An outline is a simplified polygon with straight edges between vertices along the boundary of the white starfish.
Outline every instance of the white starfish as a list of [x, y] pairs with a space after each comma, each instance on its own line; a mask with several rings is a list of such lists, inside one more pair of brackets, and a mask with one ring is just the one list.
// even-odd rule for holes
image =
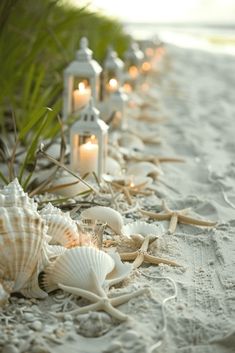
[[63, 313], [57, 313], [52, 315], [59, 317], [64, 317], [67, 313], [72, 314], [81, 314], [92, 311], [101, 310], [105, 311], [113, 317], [121, 321], [127, 320], [128, 315], [122, 313], [122, 312], [115, 308], [115, 306], [118, 306], [126, 302], [135, 297], [145, 293], [147, 289], [145, 288], [140, 289], [134, 292], [118, 296], [114, 298], [109, 298], [104, 290], [101, 286], [98, 281], [95, 273], [93, 269], [91, 269], [91, 278], [93, 282], [95, 290], [97, 294], [93, 293], [93, 292], [75, 287], [66, 286], [62, 284], [57, 284], [61, 289], [72, 294], [82, 297], [92, 302], [93, 303], [73, 310], [69, 312]]

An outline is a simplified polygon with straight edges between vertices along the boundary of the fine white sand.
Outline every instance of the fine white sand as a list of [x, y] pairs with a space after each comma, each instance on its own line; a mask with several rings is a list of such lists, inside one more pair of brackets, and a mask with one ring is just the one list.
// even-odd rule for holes
[[[186, 159], [186, 163], [162, 163], [165, 185], [156, 181], [157, 194], [166, 199], [170, 207], [178, 209], [192, 207], [191, 216], [219, 222], [216, 228], [204, 228], [187, 225], [178, 225], [175, 235], [164, 235], [152, 250], [154, 255], [173, 260], [183, 266], [176, 268], [165, 265], [155, 266], [144, 265], [134, 274], [111, 292], [124, 294], [144, 286], [150, 288], [150, 293], [133, 299], [118, 308], [129, 315], [129, 320], [123, 323], [114, 322], [105, 314], [87, 314], [82, 322], [81, 318], [74, 319], [69, 315], [62, 321], [50, 318], [48, 311], [58, 310], [60, 306], [66, 311], [70, 311], [68, 295], [63, 296], [62, 292], [43, 301], [13, 298], [10, 305], [1, 314], [0, 346], [3, 353], [16, 352], [44, 353], [48, 352], [61, 353], [142, 353], [147, 352], [176, 353], [235, 353], [235, 278], [234, 274], [235, 250], [235, 160], [235, 57], [168, 46], [165, 69], [161, 75], [154, 74], [150, 80], [152, 96], [158, 98], [159, 110], [155, 111], [156, 118], [162, 116], [162, 108], [168, 119], [163, 123], [149, 123], [141, 121], [139, 127], [149, 128], [164, 140], [162, 144], [145, 147], [159, 156], [180, 156]], [[155, 195], [140, 200], [145, 208], [160, 211], [161, 199]], [[174, 294], [174, 285], [167, 277], [175, 281], [177, 290], [176, 298], [171, 299], [162, 307], [163, 300]], [[81, 333], [87, 335], [96, 335], [105, 332], [101, 337], [84, 337]], [[140, 216], [137, 212], [134, 216], [137, 220]], [[163, 222], [164, 226], [167, 230], [168, 222]], [[164, 318], [165, 313], [166, 326], [164, 330]]]

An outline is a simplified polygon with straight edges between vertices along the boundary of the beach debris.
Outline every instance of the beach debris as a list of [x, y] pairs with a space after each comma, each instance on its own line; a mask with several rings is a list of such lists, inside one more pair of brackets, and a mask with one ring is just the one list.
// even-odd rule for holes
[[177, 224], [179, 223], [205, 227], [212, 227], [216, 226], [217, 222], [214, 222], [206, 220], [197, 219], [186, 215], [190, 209], [191, 208], [187, 208], [179, 210], [173, 210], [168, 207], [164, 199], [162, 202], [162, 206], [163, 212], [158, 213], [144, 210], [140, 210], [140, 211], [144, 216], [161, 221], [168, 220], [170, 221], [168, 231], [171, 235], [172, 234], [176, 231]]
[[94, 222], [96, 221], [100, 221], [107, 224], [116, 234], [121, 234], [121, 230], [123, 225], [124, 225], [122, 216], [119, 212], [109, 207], [101, 206], [94, 206], [82, 211], [80, 216], [82, 221], [90, 220]]
[[112, 319], [107, 313], [103, 312], [93, 312], [93, 311], [85, 314], [79, 315], [77, 316], [76, 320], [78, 321], [77, 332], [82, 335], [86, 337], [99, 337], [103, 335], [109, 331], [112, 327], [114, 325]]

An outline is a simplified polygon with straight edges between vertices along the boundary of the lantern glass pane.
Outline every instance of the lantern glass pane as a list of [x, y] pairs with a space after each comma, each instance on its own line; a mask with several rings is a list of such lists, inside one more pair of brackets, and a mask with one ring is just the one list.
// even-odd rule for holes
[[91, 86], [90, 81], [88, 78], [80, 77], [74, 77], [73, 84], [73, 92], [72, 97], [73, 95], [72, 102], [72, 109], [73, 113], [81, 109], [89, 102], [91, 95]]
[[72, 142], [73, 143], [72, 150], [73, 148], [72, 155], [72, 167], [75, 167], [75, 171], [76, 169], [82, 177], [87, 174], [93, 173], [98, 174], [99, 154], [99, 150], [98, 139], [95, 134], [88, 133], [86, 134], [74, 134]]

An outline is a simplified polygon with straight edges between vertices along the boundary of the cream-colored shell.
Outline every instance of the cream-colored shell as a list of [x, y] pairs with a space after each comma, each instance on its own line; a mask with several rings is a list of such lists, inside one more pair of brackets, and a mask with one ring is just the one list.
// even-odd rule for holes
[[109, 207], [99, 206], [94, 206], [83, 211], [80, 216], [81, 216], [82, 221], [83, 220], [87, 219], [95, 221], [100, 221], [107, 224], [116, 234], [120, 234], [123, 224], [123, 219], [120, 213], [117, 211]]
[[72, 175], [67, 175], [69, 176], [64, 176], [57, 179], [53, 182], [53, 186], [54, 188], [53, 193], [66, 197], [74, 197], [89, 190], [89, 188]]
[[141, 162], [133, 164], [129, 166], [128, 165], [127, 174], [130, 175], [146, 176], [150, 176], [154, 178], [158, 178], [159, 176], [163, 175], [163, 172], [160, 167], [157, 166], [150, 162]]
[[51, 238], [50, 244], [57, 245], [61, 245], [67, 248], [71, 248], [80, 244], [79, 234], [77, 226], [75, 221], [70, 217], [69, 213], [65, 213], [60, 210], [49, 203], [47, 206], [42, 209], [40, 213], [42, 217], [45, 221], [48, 227], [47, 231]]
[[151, 224], [146, 222], [140, 221], [136, 221], [127, 224], [122, 227], [122, 234], [128, 237], [138, 234], [142, 235], [144, 237], [148, 235], [160, 236], [163, 232], [164, 230], [163, 226], [159, 223], [157, 223]]
[[104, 252], [93, 247], [76, 247], [78, 248], [69, 249], [62, 255], [55, 260], [55, 262], [48, 266], [45, 270], [45, 275], [43, 283], [45, 289], [49, 292], [58, 288], [58, 284], [62, 284], [68, 286], [75, 287], [86, 290], [95, 292], [94, 282], [92, 276], [92, 271], [94, 271], [98, 281], [102, 287], [105, 283], [105, 279], [108, 273], [112, 271], [115, 265], [115, 263], [111, 256]]

